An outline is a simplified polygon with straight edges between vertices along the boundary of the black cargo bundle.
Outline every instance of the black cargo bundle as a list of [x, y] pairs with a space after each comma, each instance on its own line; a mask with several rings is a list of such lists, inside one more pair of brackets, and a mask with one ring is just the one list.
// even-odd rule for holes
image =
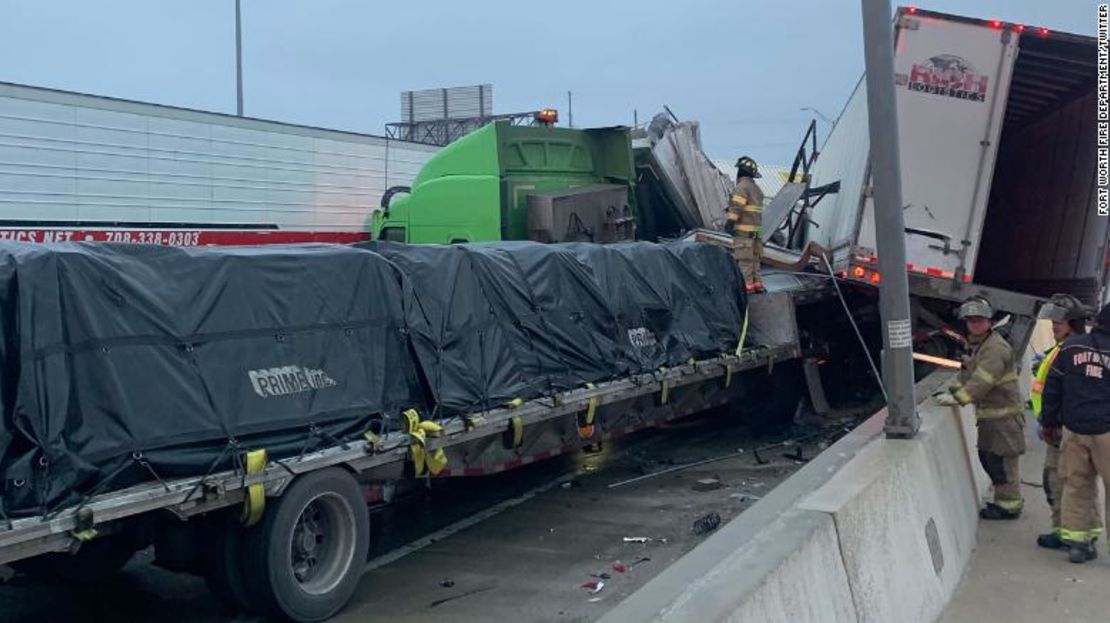
[[0, 358], [3, 368], [0, 462], [3, 514], [12, 517], [41, 513], [79, 502], [83, 497], [155, 478], [194, 476], [233, 467], [242, 452], [260, 447], [279, 458], [361, 436], [366, 430], [391, 430], [400, 411], [414, 406], [427, 417], [447, 417], [634, 373], [648, 372], [733, 350], [739, 336], [745, 302], [739, 272], [725, 251], [702, 244], [545, 245], [521, 242], [438, 247], [372, 243], [362, 248], [320, 245], [209, 249], [83, 244], [46, 246], [0, 243]]
[[3, 476], [3, 503], [9, 516], [37, 513], [80, 500], [80, 496], [154, 478], [203, 474], [214, 466], [227, 470], [238, 452], [262, 446], [278, 457], [360, 434], [403, 407], [420, 406], [421, 388], [404, 332], [403, 276], [382, 256], [348, 247], [323, 245], [277, 246], [217, 250], [81, 244], [52, 246], [0, 244], [0, 315], [3, 370], [0, 469]]
[[737, 345], [745, 304], [741, 279], [733, 261], [721, 249], [695, 243], [593, 245], [582, 243], [547, 245], [523, 242], [412, 247], [391, 242], [360, 245], [392, 260], [412, 282], [408, 322], [417, 356], [440, 415], [451, 415], [503, 405], [517, 398], [526, 399], [632, 373], [648, 372], [731, 351]]

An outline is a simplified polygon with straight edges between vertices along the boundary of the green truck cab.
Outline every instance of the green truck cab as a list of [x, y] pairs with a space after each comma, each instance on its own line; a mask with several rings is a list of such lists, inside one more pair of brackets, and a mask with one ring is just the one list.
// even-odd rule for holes
[[544, 126], [514, 126], [506, 122], [496, 122], [473, 132], [445, 147], [424, 165], [410, 189], [392, 187], [383, 197], [382, 208], [373, 215], [372, 233], [375, 238], [402, 242], [447, 244], [465, 242], [529, 239], [529, 198], [601, 184], [606, 188], [623, 186], [628, 208], [635, 212], [634, 169], [629, 129], [625, 128], [573, 129]]

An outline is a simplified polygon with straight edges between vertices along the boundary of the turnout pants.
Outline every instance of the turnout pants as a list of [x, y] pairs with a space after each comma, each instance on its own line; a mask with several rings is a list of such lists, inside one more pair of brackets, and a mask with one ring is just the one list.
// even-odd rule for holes
[[978, 451], [980, 462], [994, 485], [994, 503], [1007, 511], [1020, 511], [1023, 507], [1023, 499], [1020, 487], [1019, 456], [1025, 452], [1024, 421], [1022, 415], [1016, 415], [993, 419], [978, 419]]
[[[1060, 468], [1063, 484], [1060, 537], [1067, 541], [1084, 543], [1092, 541], [1103, 531], [1097, 506], [1098, 498], [1097, 482], [1100, 476], [1105, 486], [1110, 479], [1110, 433], [1098, 435], [1082, 435], [1071, 432], [1065, 428], [1061, 450]], [[1106, 500], [1106, 514], [1110, 518], [1110, 495]]]
[[1052, 531], [1058, 535], [1061, 528], [1062, 486], [1059, 474], [1058, 466], [1061, 452], [1060, 447], [1050, 444], [1046, 444], [1045, 457], [1042, 480], [1047, 502], [1051, 509]]
[[742, 273], [746, 287], [749, 292], [763, 289], [760, 271], [760, 264], [762, 253], [762, 241], [758, 238], [750, 236], [734, 236], [732, 244], [733, 246], [734, 258], [738, 264]]

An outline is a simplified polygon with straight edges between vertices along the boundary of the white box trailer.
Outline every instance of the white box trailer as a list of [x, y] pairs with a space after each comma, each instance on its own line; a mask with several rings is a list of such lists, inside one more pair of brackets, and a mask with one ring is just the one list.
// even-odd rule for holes
[[379, 137], [0, 82], [0, 238], [35, 242], [86, 240], [176, 245], [241, 244], [318, 241], [351, 242], [369, 239], [370, 219], [387, 187], [409, 184], [438, 147]]
[[[980, 20], [909, 8], [898, 9], [895, 21], [895, 75], [907, 256], [918, 326], [942, 324], [943, 306], [930, 306], [928, 300], [954, 302], [976, 293], [986, 294], [998, 308], [1022, 317], [1023, 330], [1039, 298], [1066, 291], [1093, 305], [1101, 299], [1100, 290], [1105, 290], [1108, 219], [1096, 213], [1096, 43], [1093, 38], [1011, 23]], [[876, 282], [874, 209], [871, 194], [866, 86], [861, 79], [830, 134], [813, 169], [813, 187], [840, 181], [839, 193], [824, 198], [811, 212], [807, 238], [833, 251], [837, 269], [850, 278]]]

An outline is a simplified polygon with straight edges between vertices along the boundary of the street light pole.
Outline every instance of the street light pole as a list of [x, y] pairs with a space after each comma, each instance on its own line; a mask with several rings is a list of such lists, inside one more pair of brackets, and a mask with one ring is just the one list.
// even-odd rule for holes
[[882, 362], [882, 373], [888, 399], [885, 429], [887, 437], [913, 437], [921, 426], [914, 394], [911, 325], [909, 306], [899, 149], [890, 0], [861, 0], [862, 8], [870, 141], [870, 161], [872, 170], [877, 252], [882, 283], [879, 288], [880, 315], [882, 320], [884, 355]]
[[235, 44], [236, 66], [237, 116], [242, 117], [244, 113], [243, 96], [242, 63], [241, 11], [241, 0], [235, 0]]

